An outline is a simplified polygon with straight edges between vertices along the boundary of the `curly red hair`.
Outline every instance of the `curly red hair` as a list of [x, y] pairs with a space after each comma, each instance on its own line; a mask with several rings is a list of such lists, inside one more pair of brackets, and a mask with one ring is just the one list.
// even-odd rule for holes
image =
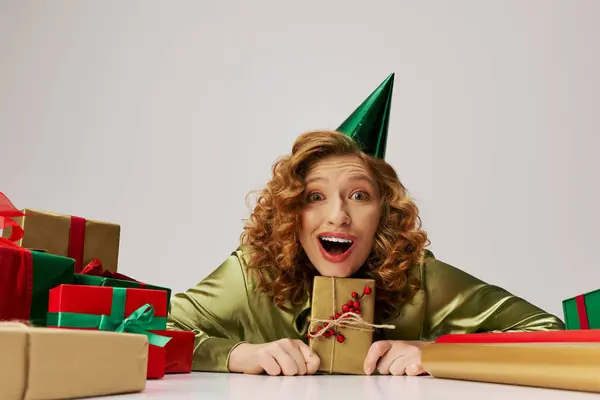
[[427, 234], [421, 228], [421, 222], [417, 206], [411, 200], [393, 168], [386, 162], [361, 152], [356, 142], [345, 135], [334, 131], [317, 131], [300, 134], [293, 146], [291, 154], [279, 159], [272, 167], [272, 178], [258, 195], [256, 205], [245, 225], [241, 238], [242, 243], [250, 248], [248, 255], [248, 271], [258, 274], [258, 287], [270, 296], [279, 308], [296, 307], [305, 301], [312, 287], [312, 280], [317, 273], [299, 243], [300, 213], [305, 204], [304, 195], [304, 179], [308, 171], [315, 162], [329, 156], [355, 155], [366, 165], [379, 185], [381, 196], [381, 216], [372, 251], [360, 273], [376, 281], [376, 301], [387, 313], [391, 313], [410, 297], [420, 285], [419, 281], [409, 282], [407, 270], [423, 261], [424, 250], [428, 243]]

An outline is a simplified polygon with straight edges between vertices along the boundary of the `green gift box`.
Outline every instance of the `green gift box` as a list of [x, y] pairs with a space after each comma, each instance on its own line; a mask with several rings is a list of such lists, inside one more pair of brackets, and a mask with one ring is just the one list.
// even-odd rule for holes
[[97, 259], [87, 265], [80, 274], [74, 274], [74, 283], [78, 285], [91, 286], [117, 287], [122, 288], [132, 288], [156, 290], [161, 290], [166, 292], [167, 302], [167, 310], [170, 310], [170, 305], [171, 289], [164, 287], [144, 283], [119, 273], [115, 273], [107, 270], [103, 270], [102, 265]]
[[563, 313], [564, 313], [566, 329], [569, 330], [596, 329], [600, 329], [600, 290], [595, 290], [563, 301]]
[[62, 284], [72, 284], [74, 280], [75, 259], [22, 248], [7, 240], [0, 238], [0, 320], [9, 320], [28, 321], [34, 326], [46, 326], [46, 320], [48, 307], [49, 291]]

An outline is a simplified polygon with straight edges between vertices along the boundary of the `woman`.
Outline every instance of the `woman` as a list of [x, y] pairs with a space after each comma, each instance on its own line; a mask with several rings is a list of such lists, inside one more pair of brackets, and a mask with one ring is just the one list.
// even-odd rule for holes
[[[260, 195], [242, 235], [241, 246], [218, 268], [194, 287], [172, 298], [168, 329], [192, 330], [197, 334], [193, 370], [278, 375], [300, 375], [316, 373], [320, 360], [316, 354], [311, 354], [305, 338], [309, 324], [311, 285], [315, 275], [342, 277], [367, 277], [376, 281], [376, 324], [392, 324], [396, 329], [384, 329], [374, 341], [364, 362], [365, 374], [419, 375], [424, 371], [420, 363], [421, 347], [443, 334], [495, 331], [523, 331], [564, 329], [559, 319], [498, 287], [489, 285], [462, 271], [438, 260], [425, 248], [428, 243], [427, 234], [421, 230], [417, 207], [410, 199], [392, 167], [382, 159], [381, 139], [386, 129], [377, 130], [376, 140], [349, 134], [345, 123], [346, 132], [320, 131], [303, 134], [297, 140], [290, 155], [281, 159], [274, 165], [272, 178]], [[372, 96], [360, 106], [376, 111], [378, 102], [372, 102]], [[362, 122], [355, 125], [364, 127], [364, 112], [360, 112]], [[375, 91], [376, 98], [385, 98], [380, 91]]]

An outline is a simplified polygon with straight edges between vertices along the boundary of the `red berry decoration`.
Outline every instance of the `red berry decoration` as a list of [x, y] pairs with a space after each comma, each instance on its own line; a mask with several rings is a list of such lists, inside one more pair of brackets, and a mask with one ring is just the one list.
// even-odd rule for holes
[[361, 313], [359, 309], [358, 309], [354, 311], [356, 312], [355, 313], [358, 315], [362, 314]]
[[350, 307], [349, 310], [349, 312], [354, 313], [355, 312], [354, 308]]
[[369, 295], [372, 293], [372, 289], [368, 286], [367, 285], [364, 289], [364, 294]]
[[344, 304], [342, 308], [343, 312], [345, 313], [349, 311], [349, 306], [346, 304]]
[[343, 335], [339, 334], [336, 338], [337, 342], [342, 343], [345, 341], [345, 337]]
[[339, 319], [340, 318], [340, 314], [338, 313], [335, 314], [335, 319]]
[[358, 296], [357, 292], [352, 292], [351, 297], [356, 299]]
[[353, 306], [354, 302], [351, 300], [349, 300], [347, 304], [349, 307]]
[[360, 303], [356, 301], [353, 303], [353, 307], [356, 309], [360, 308]]

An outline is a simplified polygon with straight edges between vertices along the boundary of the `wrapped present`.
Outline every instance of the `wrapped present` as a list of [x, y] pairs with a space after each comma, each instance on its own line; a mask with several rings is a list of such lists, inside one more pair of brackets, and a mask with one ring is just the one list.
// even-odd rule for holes
[[68, 258], [25, 249], [20, 247], [8, 240], [0, 238], [0, 320], [9, 320], [28, 321], [35, 326], [45, 326], [47, 317], [49, 290], [61, 284], [71, 284], [74, 280], [74, 270], [75, 260]]
[[485, 382], [536, 387], [595, 392], [600, 392], [600, 343], [594, 343], [470, 343], [436, 343], [423, 346], [421, 357], [422, 367], [433, 377], [460, 380]]
[[387, 325], [374, 325], [375, 287], [375, 281], [370, 279], [339, 278], [316, 276], [314, 280], [311, 310], [311, 320], [307, 335], [312, 350], [316, 352], [320, 359], [319, 372], [334, 374], [364, 374], [364, 361], [373, 340], [373, 330], [379, 328], [394, 328]]
[[[44, 250], [49, 253], [76, 259], [75, 272], [80, 272], [85, 265], [95, 259], [101, 260], [105, 268], [111, 271], [117, 271], [118, 265], [118, 255], [120, 239], [120, 226], [117, 224], [87, 219], [80, 217], [28, 209], [16, 212], [11, 209], [12, 221], [3, 231], [3, 238], [9, 238], [20, 246], [26, 248]], [[4, 202], [4, 208], [10, 209], [13, 204], [7, 205], [6, 196], [2, 195], [0, 202]]]
[[50, 291], [47, 323], [49, 327], [84, 329], [93, 329], [146, 335], [150, 344], [149, 349], [147, 375], [148, 379], [159, 379], [163, 377], [165, 372], [165, 345], [172, 339], [152, 332], [166, 330], [167, 299], [165, 291], [159, 290], [72, 285], [60, 285]]
[[171, 292], [170, 288], [163, 287], [144, 283], [136, 280], [126, 275], [116, 272], [110, 271], [104, 268], [100, 260], [93, 260], [82, 270], [80, 274], [75, 274], [75, 283], [81, 285], [132, 288], [136, 288], [158, 290], [166, 291], [167, 295], [167, 310], [169, 310]]
[[195, 342], [195, 333], [191, 331], [169, 330], [165, 331], [153, 332], [165, 336], [171, 337], [171, 339], [165, 347], [166, 352], [165, 369], [166, 374], [190, 373], [192, 370], [192, 365]]
[[593, 329], [600, 329], [600, 290], [596, 290], [588, 293], [582, 294], [572, 298], [563, 301], [563, 311], [565, 319], [566, 330]]
[[143, 391], [146, 384], [146, 369], [148, 353], [148, 338], [142, 335], [127, 335], [108, 332], [80, 331], [29, 327], [23, 324], [5, 322], [0, 325], [0, 398], [4, 400], [37, 400], [66, 399], [137, 392]]

